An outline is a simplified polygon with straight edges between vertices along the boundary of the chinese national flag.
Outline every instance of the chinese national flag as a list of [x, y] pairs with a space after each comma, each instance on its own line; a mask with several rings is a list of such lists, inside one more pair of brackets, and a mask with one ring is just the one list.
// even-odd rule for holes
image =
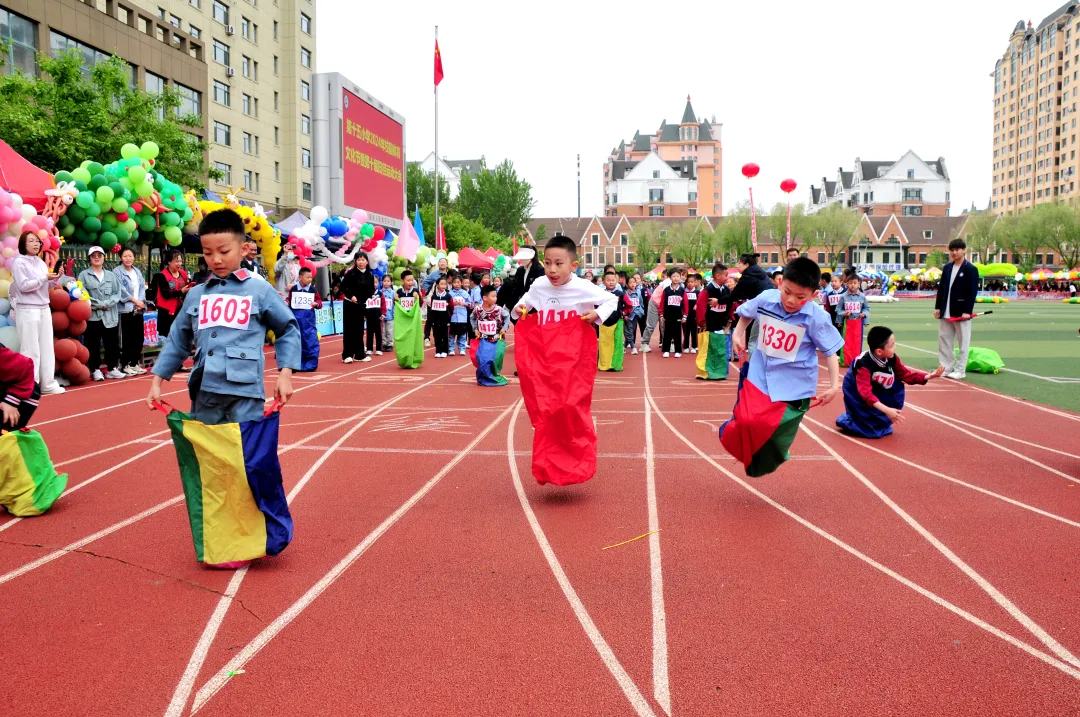
[[434, 83], [436, 88], [444, 78], [444, 73], [442, 64], [441, 55], [439, 48], [437, 38], [435, 43], [434, 64]]

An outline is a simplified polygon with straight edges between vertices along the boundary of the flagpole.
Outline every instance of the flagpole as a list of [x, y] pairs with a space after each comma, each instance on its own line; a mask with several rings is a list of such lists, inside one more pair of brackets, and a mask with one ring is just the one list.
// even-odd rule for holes
[[[435, 180], [434, 185], [435, 191], [434, 206], [435, 210], [434, 219], [436, 232], [438, 232], [439, 224], [439, 164], [440, 160], [438, 152], [438, 83], [435, 83], [434, 92], [435, 99], [434, 104], [435, 114], [434, 121], [435, 135], [434, 140], [435, 166]], [[435, 38], [437, 47], [438, 29], [437, 24], [435, 27]]]

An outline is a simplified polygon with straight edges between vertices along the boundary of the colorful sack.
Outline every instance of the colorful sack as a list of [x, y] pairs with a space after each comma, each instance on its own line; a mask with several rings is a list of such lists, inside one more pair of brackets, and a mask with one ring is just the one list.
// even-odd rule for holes
[[397, 361], [401, 368], [411, 369], [420, 368], [424, 358], [423, 333], [421, 314], [421, 302], [419, 298], [415, 298], [410, 309], [405, 309], [399, 300], [396, 304], [394, 326], [394, 348]]
[[503, 340], [493, 342], [485, 339], [475, 338], [470, 342], [469, 357], [476, 370], [477, 385], [490, 387], [507, 385], [507, 379], [501, 375], [506, 346]]
[[40, 434], [29, 429], [4, 433], [0, 438], [0, 504], [12, 515], [22, 517], [37, 516], [48, 510], [66, 488], [67, 474], [57, 474], [50, 459], [48, 450]]
[[515, 356], [524, 401], [534, 429], [532, 472], [539, 484], [565, 485], [584, 482], [593, 477], [597, 467], [597, 438], [591, 414], [591, 402], [597, 367], [598, 341], [593, 325], [580, 319], [570, 319], [540, 323], [536, 314], [529, 314], [516, 324]]
[[623, 319], [619, 319], [616, 323], [610, 326], [603, 325], [599, 326], [598, 350], [598, 371], [623, 372], [625, 352], [624, 337], [625, 332]]
[[293, 538], [293, 524], [283, 487], [278, 452], [279, 414], [275, 403], [262, 419], [237, 423], [210, 425], [191, 419], [189, 415], [173, 409], [163, 402], [158, 408], [166, 413], [177, 455], [197, 561], [212, 567], [231, 568], [240, 567], [254, 559], [281, 553]]
[[768, 394], [762, 391], [748, 379], [749, 363], [745, 363], [741, 369], [736, 403], [733, 409], [733, 417], [720, 426], [719, 433], [721, 442], [727, 452], [742, 463], [748, 476], [759, 477], [773, 472], [790, 457], [789, 449], [794, 440], [803, 417], [810, 406], [809, 398], [798, 401], [772, 401]]
[[843, 328], [844, 346], [839, 356], [840, 366], [845, 367], [855, 362], [862, 353], [863, 333], [863, 321], [860, 317], [856, 319], [845, 319], [843, 323]]
[[727, 335], [721, 332], [698, 331], [698, 352], [696, 356], [696, 378], [703, 380], [723, 380], [727, 378], [729, 353]]
[[[991, 349], [975, 347], [970, 347], [966, 369], [975, 373], [996, 374], [1006, 366], [998, 353]], [[958, 358], [959, 355], [959, 349], [955, 349], [955, 353]]]

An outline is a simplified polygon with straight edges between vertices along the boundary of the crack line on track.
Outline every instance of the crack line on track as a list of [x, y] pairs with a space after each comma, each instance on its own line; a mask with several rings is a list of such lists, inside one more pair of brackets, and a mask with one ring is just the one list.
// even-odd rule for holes
[[530, 505], [516, 463], [516, 452], [514, 448], [514, 432], [523, 401], [519, 400], [512, 406], [513, 412], [507, 431], [507, 453], [511, 475], [518, 498], [534, 536], [557, 582], [588, 638], [639, 717], [655, 717], [655, 713], [632, 679], [621, 664], [597, 627], [571, 584]]
[[845, 552], [972, 624], [1079, 681], [1080, 671], [1076, 667], [1005, 632], [925, 588], [865, 554], [774, 500], [719, 464], [677, 430], [657, 406], [646, 381], [645, 386], [646, 394], [657, 416], [673, 434], [702, 458], [725, 476], [756, 497]]
[[[327, 589], [388, 530], [425, 496], [485, 438], [512, 410], [513, 406], [509, 406], [412, 496], [370, 533], [351, 551], [283, 613], [265, 628], [205, 684], [196, 694], [191, 713], [197, 712], [229, 682], [230, 676], [253, 658]], [[462, 365], [448, 373], [453, 373], [466, 366]]]
[[[1080, 528], [1080, 523], [997, 493], [977, 485], [972, 484], [910, 461], [902, 457], [877, 448], [865, 442], [839, 432], [830, 433], [863, 448], [891, 459], [932, 476], [948, 481], [1037, 514], [1063, 523], [1073, 527]], [[803, 422], [809, 422], [826, 431], [831, 430], [828, 426], [806, 416]]]
[[813, 432], [804, 426], [800, 426], [801, 430], [832, 455], [858, 480], [956, 567], [973, 581], [1003, 609], [1056, 655], [1063, 660], [1080, 668], [1080, 660], [1023, 612], [1007, 597], [976, 571], [894, 501], [889, 496], [866, 477]]

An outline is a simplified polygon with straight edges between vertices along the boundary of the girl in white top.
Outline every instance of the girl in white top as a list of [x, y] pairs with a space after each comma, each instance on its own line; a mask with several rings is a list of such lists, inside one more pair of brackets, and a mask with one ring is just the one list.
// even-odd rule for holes
[[49, 291], [58, 285], [59, 277], [39, 256], [42, 246], [40, 238], [33, 231], [24, 231], [20, 236], [18, 244], [19, 255], [13, 258], [12, 267], [11, 302], [15, 310], [16, 326], [20, 343], [20, 352], [32, 360], [35, 368], [35, 376], [43, 395], [59, 394], [65, 391], [55, 379], [55, 363]]

